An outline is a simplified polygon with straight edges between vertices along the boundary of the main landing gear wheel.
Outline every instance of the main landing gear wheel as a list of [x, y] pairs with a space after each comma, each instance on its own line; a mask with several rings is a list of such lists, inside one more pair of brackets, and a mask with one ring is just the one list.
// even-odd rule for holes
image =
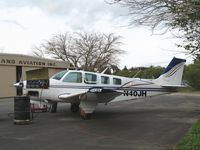
[[91, 115], [93, 114], [89, 113], [85, 113], [84, 110], [81, 109], [80, 112], [80, 117], [85, 120], [87, 120], [91, 119]]
[[71, 104], [71, 112], [75, 113], [79, 111], [79, 103], [75, 104], [77, 103], [73, 104]]

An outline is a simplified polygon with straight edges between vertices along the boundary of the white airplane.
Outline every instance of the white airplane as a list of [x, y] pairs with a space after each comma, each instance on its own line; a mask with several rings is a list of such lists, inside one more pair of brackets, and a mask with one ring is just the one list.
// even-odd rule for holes
[[[42, 100], [46, 100], [52, 103], [52, 112], [55, 112], [57, 107], [57, 102], [62, 102], [71, 103], [71, 112], [78, 112], [80, 107], [80, 114], [81, 118], [85, 119], [89, 119], [92, 114], [99, 103], [107, 103], [119, 101], [129, 100], [133, 100], [138, 98], [142, 98], [165, 94], [173, 92], [178, 88], [185, 87], [182, 83], [182, 78], [184, 66], [186, 60], [177, 58], [174, 57], [162, 74], [159, 78], [155, 79], [150, 79], [130, 78], [118, 76], [104, 74], [77, 70], [67, 70], [59, 72], [49, 79], [49, 82], [43, 83], [39, 81], [23, 81], [23, 94], [28, 95], [35, 99]], [[18, 82], [15, 86], [19, 86]]]

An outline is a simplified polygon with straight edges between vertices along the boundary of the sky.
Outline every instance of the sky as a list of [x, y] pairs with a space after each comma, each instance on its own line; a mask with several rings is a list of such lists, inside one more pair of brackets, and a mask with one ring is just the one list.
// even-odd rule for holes
[[126, 51], [126, 54], [120, 57], [119, 67], [122, 68], [126, 65], [128, 68], [133, 67], [146, 66], [155, 65], [166, 66], [173, 57], [187, 58], [189, 64], [192, 60], [184, 54], [176, 51], [182, 51], [176, 47], [175, 43], [179, 41], [173, 37], [172, 33], [169, 32], [163, 35], [157, 34], [152, 34], [151, 28], [143, 27], [132, 27], [128, 26], [129, 20], [130, 19], [127, 15], [127, 9], [123, 8], [118, 5], [110, 5], [103, 0], [26, 0], [0, 0], [0, 53], [13, 53], [29, 55], [33, 55], [33, 47], [51, 38], [53, 34], [69, 32], [69, 33], [82, 31], [87, 32], [113, 33], [118, 36], [123, 36], [122, 40], [123, 44], [120, 48]]

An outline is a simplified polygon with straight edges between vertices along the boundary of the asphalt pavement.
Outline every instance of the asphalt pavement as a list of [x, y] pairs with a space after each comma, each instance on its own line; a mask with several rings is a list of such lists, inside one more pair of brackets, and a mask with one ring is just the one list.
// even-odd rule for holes
[[70, 104], [58, 104], [58, 113], [40, 113], [34, 114], [35, 117], [32, 123], [28, 125], [14, 125], [13, 120], [13, 116], [14, 108], [13, 99], [0, 99], [0, 149], [5, 150], [86, 150], [154, 150], [165, 150], [169, 149], [183, 137], [194, 122], [200, 118], [200, 95], [174, 94], [173, 95], [169, 95], [132, 101], [112, 103], [107, 105], [101, 104], [99, 105], [93, 115], [91, 120], [83, 120], [80, 118], [78, 113], [70, 113]]

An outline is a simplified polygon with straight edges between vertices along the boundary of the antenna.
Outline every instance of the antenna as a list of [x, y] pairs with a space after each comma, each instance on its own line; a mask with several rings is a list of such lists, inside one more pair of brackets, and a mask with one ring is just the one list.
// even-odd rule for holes
[[108, 67], [107, 67], [100, 73], [103, 74], [107, 71]]
[[137, 71], [133, 78], [136, 78], [137, 76], [141, 71], [140, 69], [139, 71]]

